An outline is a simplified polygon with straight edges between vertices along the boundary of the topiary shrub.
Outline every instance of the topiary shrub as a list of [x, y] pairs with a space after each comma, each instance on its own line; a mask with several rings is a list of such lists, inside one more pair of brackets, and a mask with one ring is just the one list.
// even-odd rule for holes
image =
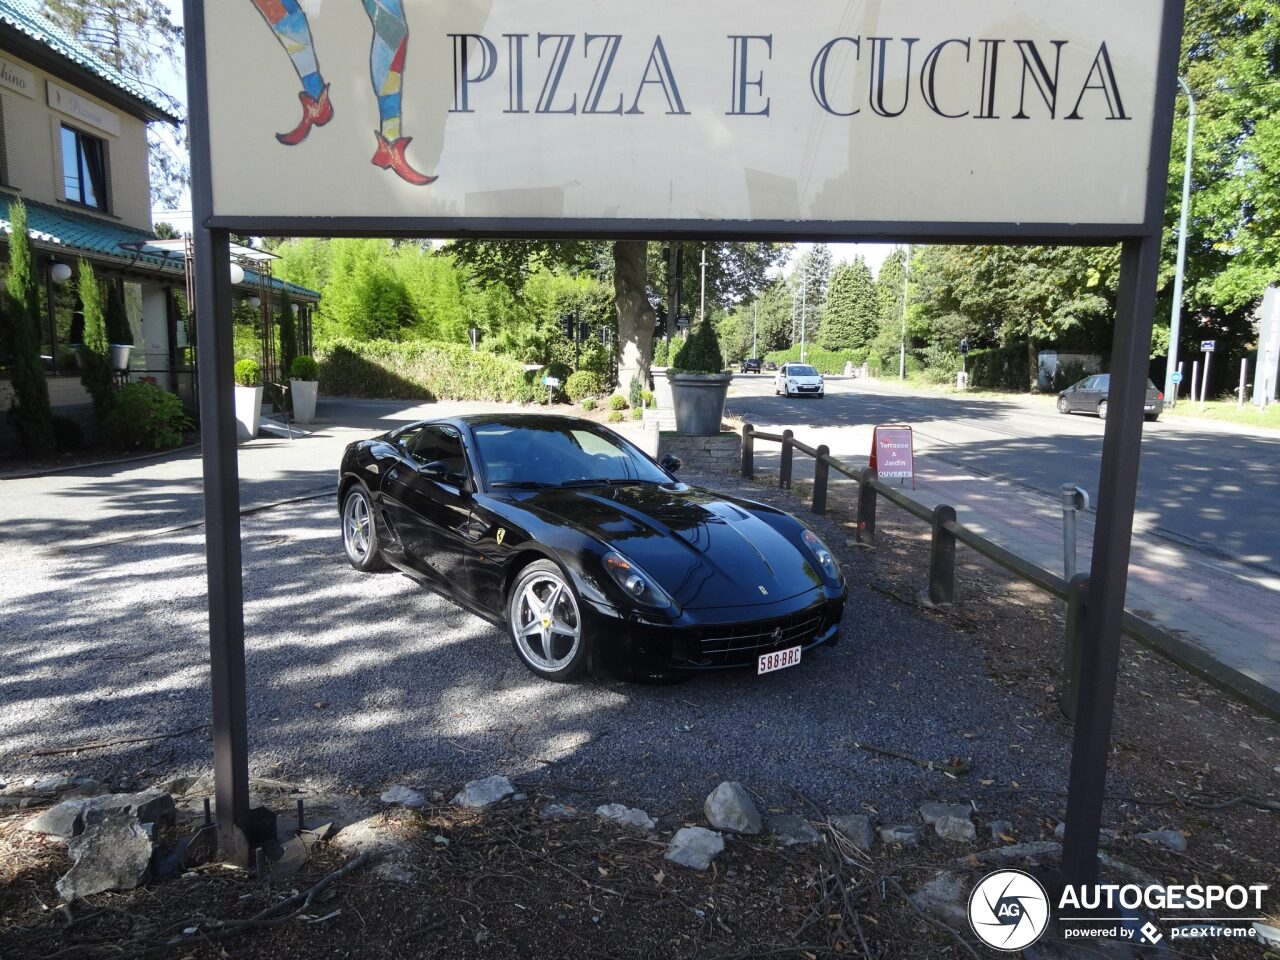
[[636, 409], [642, 407], [643, 386], [638, 378], [633, 376], [629, 384], [628, 393], [628, 403], [631, 408]]
[[115, 345], [133, 345], [133, 337], [119, 283], [113, 282], [108, 283], [108, 294], [106, 304], [105, 316], [106, 332], [109, 343]]
[[341, 340], [330, 343], [320, 356], [320, 389], [326, 396], [426, 400], [475, 400], [526, 403], [545, 401], [546, 389], [518, 361], [458, 344], [423, 341], [355, 341]]
[[607, 392], [607, 386], [604, 376], [598, 373], [586, 370], [579, 370], [570, 375], [565, 382], [564, 389], [569, 399], [573, 402], [578, 403], [583, 401], [587, 398], [601, 396]]
[[622, 410], [616, 410], [611, 411], [607, 419], [611, 423], [623, 422], [624, 416]]
[[597, 406], [597, 402], [595, 398], [591, 397], [587, 397], [581, 401], [582, 410], [589, 412], [595, 410]]
[[632, 420], [642, 420], [644, 415], [643, 409], [637, 407], [630, 411]]
[[258, 362], [252, 359], [242, 359], [234, 364], [234, 379], [236, 384], [245, 387], [257, 387], [262, 385], [261, 368]]
[[146, 447], [159, 450], [179, 445], [183, 438], [183, 432], [191, 428], [192, 422], [177, 396], [156, 385], [147, 383], [130, 383], [120, 388], [113, 396], [104, 424], [107, 439], [114, 445], [128, 450]]
[[659, 367], [664, 367], [668, 366], [670, 357], [670, 341], [664, 337], [656, 341], [653, 354], [652, 365]]
[[294, 358], [289, 368], [290, 378], [301, 381], [315, 381], [319, 379], [319, 365], [311, 356], [301, 355]]
[[642, 391], [641, 397], [643, 405], [650, 407], [656, 407], [656, 396], [651, 392], [647, 390]]
[[609, 399], [609, 406], [612, 411], [619, 412], [628, 408], [628, 404], [627, 399], [620, 394], [614, 394]]
[[671, 360], [671, 369], [681, 373], [704, 374], [718, 374], [724, 372], [724, 361], [714, 324], [705, 321], [700, 323]]

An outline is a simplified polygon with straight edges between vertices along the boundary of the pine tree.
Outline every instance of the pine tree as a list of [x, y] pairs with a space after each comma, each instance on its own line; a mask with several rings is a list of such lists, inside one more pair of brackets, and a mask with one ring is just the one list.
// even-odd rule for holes
[[296, 324], [292, 303], [287, 292], [281, 294], [278, 321], [278, 328], [280, 347], [280, 375], [283, 380], [290, 377], [293, 360], [298, 356], [299, 352]]
[[56, 451], [48, 390], [40, 350], [40, 338], [38, 330], [39, 294], [34, 274], [26, 208], [20, 200], [9, 205], [8, 216], [10, 227], [9, 251], [10, 259], [6, 288], [13, 350], [12, 380], [13, 396], [11, 415], [15, 418], [19, 441], [27, 452], [38, 457], [52, 456]]
[[854, 261], [839, 268], [832, 280], [825, 308], [819, 344], [827, 349], [859, 349], [869, 346], [876, 334], [879, 324], [879, 303], [872, 274], [864, 259], [860, 255]]
[[821, 327], [823, 305], [831, 279], [833, 267], [833, 257], [829, 246], [823, 242], [813, 245], [802, 257], [792, 278], [796, 302], [797, 330], [794, 336], [794, 342], [800, 342], [799, 326], [803, 324], [808, 339], [812, 338]]
[[113, 374], [110, 367], [109, 344], [100, 285], [89, 262], [81, 260], [79, 264], [78, 289], [84, 319], [83, 350], [80, 355], [81, 368], [81, 381], [93, 402], [96, 416], [101, 420], [107, 412], [113, 387]]

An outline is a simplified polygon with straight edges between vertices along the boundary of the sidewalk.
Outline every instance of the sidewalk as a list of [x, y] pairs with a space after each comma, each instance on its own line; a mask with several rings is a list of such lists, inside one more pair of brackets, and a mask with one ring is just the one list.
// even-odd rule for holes
[[[1127, 609], [1208, 655], [1215, 661], [1267, 688], [1280, 705], [1280, 580], [1253, 569], [1215, 558], [1197, 549], [1139, 531], [1134, 534], [1126, 602]], [[902, 491], [930, 509], [942, 503], [953, 506], [961, 523], [1022, 557], [1055, 572], [1063, 572], [1063, 521], [1060, 501], [1001, 480], [975, 476], [926, 455], [916, 455], [916, 488]], [[1084, 512], [1078, 519], [1078, 571], [1089, 571], [1094, 529], [1093, 514]], [[757, 468], [777, 470], [777, 447], [772, 444], [757, 445]], [[812, 459], [797, 453], [793, 463], [795, 479], [812, 479]], [[805, 434], [822, 431], [798, 431], [797, 439], [807, 443], [822, 442]], [[833, 488], [854, 483], [832, 472]], [[858, 470], [866, 466], [866, 458], [846, 458]], [[891, 504], [882, 504], [880, 510], [896, 510]]]

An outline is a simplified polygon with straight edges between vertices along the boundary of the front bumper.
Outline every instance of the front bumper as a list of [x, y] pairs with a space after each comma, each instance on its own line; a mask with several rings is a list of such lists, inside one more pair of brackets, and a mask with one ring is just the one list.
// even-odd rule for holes
[[620, 617], [615, 610], [589, 609], [596, 662], [610, 672], [635, 677], [668, 677], [692, 672], [755, 667], [760, 655], [800, 646], [805, 650], [838, 642], [847, 589], [826, 587], [793, 599], [773, 604], [718, 610], [686, 611], [672, 624], [658, 624], [636, 616]]

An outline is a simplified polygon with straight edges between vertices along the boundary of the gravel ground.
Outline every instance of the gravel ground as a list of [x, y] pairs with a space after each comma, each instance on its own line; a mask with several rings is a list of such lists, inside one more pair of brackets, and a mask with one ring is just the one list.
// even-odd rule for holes
[[[642, 686], [594, 680], [568, 686], [541, 682], [522, 668], [504, 633], [398, 574], [361, 575], [348, 568], [340, 549], [337, 512], [327, 498], [253, 514], [243, 520], [251, 765], [254, 773], [371, 799], [391, 782], [448, 790], [463, 781], [499, 772], [563, 796], [625, 801], [662, 815], [690, 809], [721, 779], [741, 780], [774, 807], [796, 808], [795, 790], [835, 812], [871, 807], [884, 818], [905, 815], [923, 800], [991, 796], [986, 815], [997, 815], [1019, 785], [1051, 791], [1064, 787], [1069, 742], [1033, 705], [987, 679], [980, 652], [959, 633], [870, 589], [866, 556], [845, 546], [847, 532], [820, 518], [813, 525], [840, 557], [852, 588], [839, 646], [812, 652], [799, 667], [763, 678], [740, 673], [699, 676], [677, 686]], [[0, 608], [5, 611], [0, 666], [0, 781], [66, 771], [120, 782], [150, 782], [211, 767], [208, 729], [147, 743], [35, 758], [30, 752], [90, 741], [173, 733], [208, 722], [207, 647], [202, 529], [120, 543], [31, 550], [0, 546]], [[854, 747], [855, 740], [936, 761], [972, 756], [974, 774], [958, 781]], [[796, 500], [727, 477], [690, 477], [686, 480], [796, 508]]]

